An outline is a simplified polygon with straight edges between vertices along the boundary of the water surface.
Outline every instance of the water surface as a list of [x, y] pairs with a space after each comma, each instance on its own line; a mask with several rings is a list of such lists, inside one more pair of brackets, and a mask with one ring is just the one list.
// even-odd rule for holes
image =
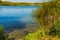
[[28, 24], [32, 24], [36, 21], [35, 20], [32, 15], [34, 11], [37, 11], [35, 10], [39, 7], [35, 6], [0, 6], [0, 25], [3, 25], [6, 30], [13, 29], [19, 29], [23, 28]]

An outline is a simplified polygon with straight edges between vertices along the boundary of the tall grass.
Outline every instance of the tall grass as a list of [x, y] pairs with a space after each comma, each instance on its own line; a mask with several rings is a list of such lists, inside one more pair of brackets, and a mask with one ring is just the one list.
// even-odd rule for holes
[[[36, 31], [35, 33], [32, 33], [26, 36], [25, 38], [23, 38], [23, 40], [58, 40], [57, 38], [55, 39], [55, 37], [60, 37], [60, 30], [59, 29], [60, 29], [60, 1], [59, 0], [55, 0], [50, 2], [46, 2], [42, 4], [41, 8], [38, 8], [37, 12], [34, 15], [35, 16], [38, 23], [41, 25], [40, 30]], [[54, 36], [54, 39], [53, 39]], [[47, 37], [47, 36], [49, 36]], [[36, 34], [37, 33], [37, 34]], [[50, 37], [51, 36], [51, 37]], [[49, 37], [49, 38], [48, 37]], [[60, 40], [60, 39], [59, 40]]]
[[60, 5], [59, 1], [50, 1], [52, 2], [43, 3], [41, 7], [42, 8], [39, 8], [35, 14], [34, 14], [37, 19], [38, 22], [43, 26], [44, 25], [45, 26], [46, 25], [51, 27], [53, 24], [51, 24], [55, 21], [59, 21], [60, 19]]

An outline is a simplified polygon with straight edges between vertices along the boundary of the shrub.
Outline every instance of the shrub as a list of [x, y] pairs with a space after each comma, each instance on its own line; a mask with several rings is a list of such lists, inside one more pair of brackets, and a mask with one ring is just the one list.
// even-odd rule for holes
[[4, 35], [4, 30], [3, 26], [0, 26], [0, 40], [13, 40], [15, 39], [11, 37], [10, 39], [8, 35], [8, 34], [5, 33]]
[[56, 21], [54, 22], [49, 34], [55, 36], [60, 36], [60, 21]]

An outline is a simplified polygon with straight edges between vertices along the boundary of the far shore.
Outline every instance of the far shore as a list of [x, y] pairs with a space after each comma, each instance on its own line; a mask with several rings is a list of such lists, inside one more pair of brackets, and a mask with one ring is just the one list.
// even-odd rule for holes
[[39, 6], [43, 3], [26, 3], [22, 2], [24, 3], [20, 2], [0, 2], [0, 6]]

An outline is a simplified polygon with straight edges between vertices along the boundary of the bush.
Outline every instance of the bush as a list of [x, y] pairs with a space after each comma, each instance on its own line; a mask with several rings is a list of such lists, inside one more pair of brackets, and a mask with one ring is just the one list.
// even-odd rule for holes
[[53, 36], [55, 36], [60, 37], [60, 21], [56, 21], [54, 22], [49, 34]]
[[13, 40], [15, 39], [11, 37], [10, 39], [8, 35], [8, 34], [5, 33], [4, 35], [4, 30], [3, 26], [0, 26], [0, 40]]

